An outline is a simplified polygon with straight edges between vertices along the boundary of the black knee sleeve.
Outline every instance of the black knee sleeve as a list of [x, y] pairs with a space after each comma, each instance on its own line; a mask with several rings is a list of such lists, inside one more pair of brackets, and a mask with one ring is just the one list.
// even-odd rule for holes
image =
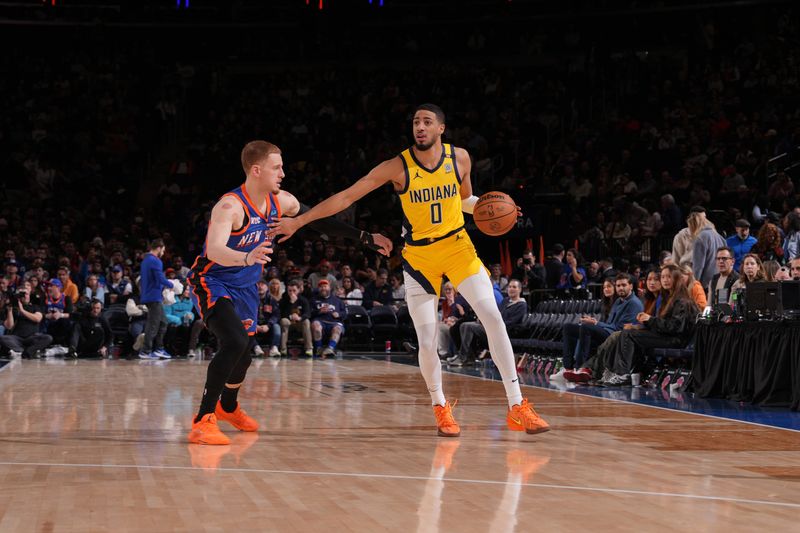
[[209, 364], [207, 384], [220, 389], [227, 382], [233, 382], [230, 377], [240, 360], [245, 354], [249, 357], [250, 339], [243, 327], [241, 320], [236, 313], [232, 303], [227, 298], [222, 298], [217, 301], [207, 322], [208, 329], [216, 336], [218, 344], [218, 350]]

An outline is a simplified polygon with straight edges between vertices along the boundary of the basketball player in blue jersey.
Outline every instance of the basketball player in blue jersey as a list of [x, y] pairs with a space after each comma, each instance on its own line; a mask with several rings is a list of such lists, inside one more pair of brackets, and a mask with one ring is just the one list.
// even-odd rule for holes
[[[246, 178], [243, 185], [221, 197], [212, 210], [203, 252], [196, 260], [188, 277], [194, 304], [208, 328], [217, 337], [218, 349], [208, 367], [207, 378], [199, 410], [193, 421], [188, 438], [192, 444], [230, 444], [230, 439], [218, 428], [217, 419], [228, 422], [241, 431], [256, 431], [259, 426], [238, 404], [238, 393], [250, 363], [251, 336], [255, 335], [259, 300], [257, 286], [272, 249], [267, 234], [270, 222], [282, 216], [295, 216], [304, 208], [293, 195], [279, 188], [284, 176], [281, 149], [266, 141], [252, 141], [243, 148], [241, 159]], [[313, 229], [360, 241], [365, 245], [386, 255], [392, 250], [392, 242], [382, 235], [366, 233], [334, 219], [326, 219]]]
[[380, 164], [349, 188], [332, 196], [296, 218], [283, 218], [271, 224], [270, 236], [283, 235], [279, 242], [283, 242], [305, 224], [340, 212], [371, 191], [390, 182], [400, 198], [404, 214], [403, 231], [405, 242], [403, 261], [407, 304], [418, 337], [420, 367], [431, 397], [439, 435], [453, 437], [460, 435], [460, 429], [452, 414], [452, 406], [445, 398], [442, 387], [441, 366], [437, 351], [437, 303], [443, 276], [447, 276], [472, 307], [485, 328], [492, 357], [501, 374], [509, 405], [506, 418], [508, 429], [530, 433], [546, 432], [550, 427], [522, 397], [511, 344], [494, 296], [487, 270], [480, 261], [465, 229], [462, 211], [471, 214], [478, 199], [472, 193], [470, 178], [471, 165], [469, 154], [463, 149], [442, 143], [441, 137], [445, 130], [445, 115], [437, 105], [425, 104], [417, 108], [413, 121], [414, 145], [397, 156]]

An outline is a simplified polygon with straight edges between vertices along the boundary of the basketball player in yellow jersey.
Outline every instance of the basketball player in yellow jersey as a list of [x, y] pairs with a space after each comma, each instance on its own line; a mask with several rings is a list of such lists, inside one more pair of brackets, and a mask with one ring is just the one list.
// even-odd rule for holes
[[301, 227], [317, 219], [334, 215], [375, 189], [391, 181], [400, 198], [404, 214], [403, 233], [406, 245], [402, 251], [407, 304], [418, 337], [420, 367], [432, 399], [439, 435], [453, 437], [460, 435], [460, 429], [452, 414], [452, 406], [445, 398], [442, 388], [441, 365], [437, 352], [437, 303], [443, 276], [447, 276], [472, 307], [485, 328], [492, 356], [502, 377], [508, 400], [507, 425], [511, 430], [537, 433], [549, 430], [548, 424], [539, 417], [521, 393], [511, 344], [495, 300], [490, 279], [464, 227], [463, 211], [471, 214], [478, 199], [472, 193], [470, 178], [471, 162], [467, 152], [450, 144], [443, 144], [441, 138], [445, 130], [445, 115], [435, 104], [425, 104], [418, 107], [413, 119], [415, 145], [395, 157], [380, 164], [350, 187], [332, 196], [296, 218], [283, 218], [272, 224], [271, 235], [283, 235], [279, 242], [286, 240]]

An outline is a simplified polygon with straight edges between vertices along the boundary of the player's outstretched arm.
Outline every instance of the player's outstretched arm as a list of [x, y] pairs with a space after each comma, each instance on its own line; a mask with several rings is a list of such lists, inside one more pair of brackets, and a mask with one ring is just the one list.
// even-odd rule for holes
[[208, 228], [206, 248], [206, 255], [212, 261], [223, 266], [250, 266], [254, 264], [265, 264], [270, 260], [269, 255], [272, 251], [267, 241], [263, 241], [258, 247], [248, 252], [237, 251], [228, 247], [227, 243], [235, 223], [241, 223], [241, 206], [234, 199], [225, 197], [218, 201], [212, 210]]
[[282, 235], [278, 242], [283, 242], [289, 238], [299, 229], [312, 221], [331, 216], [344, 210], [356, 201], [375, 189], [391, 181], [395, 181], [403, 171], [399, 157], [384, 162], [374, 168], [365, 176], [348, 188], [335, 194], [312, 208], [312, 209], [293, 218], [283, 218], [271, 224], [270, 236]]
[[[386, 256], [390, 254], [393, 248], [393, 244], [389, 238], [377, 233], [370, 234], [333, 217], [328, 217], [309, 222], [308, 226], [316, 231], [332, 236], [342, 237], [349, 240], [359, 242], [365, 246]], [[308, 212], [311, 208], [300, 202], [291, 193], [281, 190], [278, 195], [278, 199], [282, 214], [288, 216], [294, 216]]]

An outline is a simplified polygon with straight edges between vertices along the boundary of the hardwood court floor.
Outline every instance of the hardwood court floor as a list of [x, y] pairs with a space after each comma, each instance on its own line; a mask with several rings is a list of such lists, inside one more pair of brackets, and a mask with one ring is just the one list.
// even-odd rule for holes
[[69, 361], [15, 361], [0, 372], [0, 531], [374, 531], [427, 532], [604, 530], [797, 531], [800, 510], [800, 433], [595, 398], [524, 387], [524, 391], [554, 428], [548, 433], [532, 436], [506, 431], [504, 394], [501, 383], [450, 374], [444, 375], [447, 396], [460, 399], [455, 413], [462, 426], [461, 439], [436, 438], [428, 397], [417, 368], [388, 362], [361, 360], [307, 361], [255, 361], [241, 396], [244, 407], [264, 425], [258, 433], [234, 433], [231, 447], [189, 446], [184, 437], [204, 379], [207, 362]]

